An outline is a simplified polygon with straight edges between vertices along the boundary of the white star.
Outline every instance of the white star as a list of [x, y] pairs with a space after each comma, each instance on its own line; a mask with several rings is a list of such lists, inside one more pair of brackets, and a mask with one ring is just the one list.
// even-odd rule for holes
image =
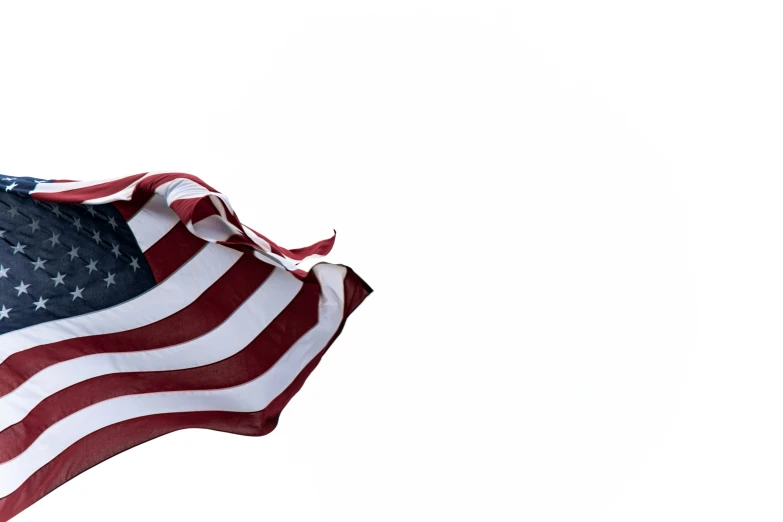
[[81, 219], [82, 218], [78, 217], [74, 219], [74, 227], [78, 230], [76, 231], [80, 231], [83, 227], [81, 223]]
[[9, 312], [13, 310], [13, 308], [7, 308], [4, 304], [0, 310], [0, 321], [4, 318], [9, 318]]
[[107, 282], [107, 288], [112, 284], [116, 284], [116, 282], [114, 280], [114, 278], [116, 274], [112, 274], [111, 272], [108, 272], [108, 277], [103, 280]]
[[49, 301], [48, 300], [47, 298], [46, 300], [41, 297], [40, 296], [38, 301], [33, 303], [36, 307], [35, 309], [36, 311], [42, 308], [46, 309], [45, 303]]
[[39, 224], [40, 220], [34, 219], [32, 219], [30, 224], [28, 226], [32, 229], [32, 233], [33, 233], [37, 230], [40, 230], [40, 228]]
[[73, 259], [79, 257], [78, 255], [78, 251], [80, 247], [76, 247], [74, 245], [69, 253], [68, 251], [68, 255], [70, 256], [70, 261], [73, 261]]
[[25, 285], [23, 281], [20, 281], [20, 285], [16, 287], [13, 288], [18, 291], [17, 297], [18, 297], [23, 293], [27, 294], [27, 288], [31, 285], [29, 284]]
[[39, 256], [36, 261], [30, 263], [34, 265], [34, 271], [38, 271], [36, 270], [40, 268], [42, 269], [44, 268], [44, 264], [48, 261], [44, 260], [41, 260]]
[[5, 191], [8, 192], [11, 190], [12, 190], [19, 185], [15, 182], [12, 182], [11, 184], [6, 187]]
[[50, 278], [56, 283], [54, 284], [55, 288], [60, 284], [64, 284], [64, 278], [65, 278], [67, 274], [62, 274], [58, 271], [56, 277]]
[[2, 264], [0, 264], [0, 278], [6, 278], [8, 277], [7, 274], [9, 270], [9, 268], [4, 268]]
[[59, 207], [56, 203], [52, 203], [52, 212], [59, 217], [63, 216], [60, 210]]
[[132, 261], [129, 265], [133, 268], [134, 272], [135, 273], [137, 269], [141, 268], [140, 267], [138, 263], [138, 259], [135, 257], [131, 257]]
[[92, 261], [94, 260], [90, 259], [90, 263], [85, 267], [89, 270], [90, 275], [92, 273], [90, 272], [97, 270], [97, 261]]
[[87, 212], [93, 217], [95, 217], [96, 213], [96, 212], [93, 207], [94, 206], [88, 205], [87, 206]]
[[24, 249], [27, 248], [27, 245], [23, 245], [17, 241], [17, 245], [14, 247], [12, 247], [13, 251], [13, 255], [14, 255], [20, 252], [24, 255]]
[[112, 253], [114, 253], [116, 258], [119, 258], [120, 254], [119, 247], [119, 245], [115, 244], [113, 244]]
[[11, 205], [11, 208], [6, 212], [9, 212], [11, 214], [11, 218], [14, 218], [17, 214], [18, 216], [18, 207], [13, 205]]
[[96, 243], [97, 244], [99, 244], [101, 240], [99, 231], [95, 230], [93, 235], [92, 238]]
[[6, 231], [4, 230], [0, 230], [0, 238], [4, 238], [4, 235]]
[[47, 241], [51, 241], [52, 245], [52, 249], [55, 245], [60, 243], [59, 238], [61, 234], [53, 232], [52, 237], [48, 239], [47, 240]]
[[73, 296], [72, 301], [75, 301], [76, 298], [80, 298], [83, 299], [82, 293], [84, 289], [85, 288], [79, 288], [79, 286], [77, 285], [74, 292], [70, 292], [70, 296], [71, 294]]
[[111, 217], [108, 221], [108, 223], [112, 226], [113, 230], [116, 230], [117, 224], [114, 217]]

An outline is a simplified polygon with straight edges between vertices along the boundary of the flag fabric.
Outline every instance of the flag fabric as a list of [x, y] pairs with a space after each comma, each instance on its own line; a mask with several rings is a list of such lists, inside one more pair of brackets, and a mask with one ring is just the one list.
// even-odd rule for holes
[[259, 437], [274, 430], [281, 412], [342, 330], [345, 320], [373, 290], [347, 266], [318, 262], [308, 270], [301, 269], [331, 251], [334, 237], [304, 248], [288, 250], [240, 222], [226, 197], [196, 177], [180, 173], [146, 173], [114, 179], [83, 182], [0, 176], [0, 521], [6, 521], [57, 487], [91, 467], [127, 449], [175, 430], [197, 427]]

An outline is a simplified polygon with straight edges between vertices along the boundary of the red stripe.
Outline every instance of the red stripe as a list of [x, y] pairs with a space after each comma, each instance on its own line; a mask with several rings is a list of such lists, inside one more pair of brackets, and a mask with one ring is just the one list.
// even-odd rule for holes
[[[107, 182], [85, 187], [57, 192], [33, 192], [30, 197], [44, 201], [68, 203], [80, 203], [87, 200], [110, 196], [126, 188], [147, 174], [147, 173], [136, 174]], [[188, 179], [202, 186], [211, 191], [217, 191], [196, 176], [182, 173], [168, 173], [162, 174], [149, 175], [135, 187], [130, 201], [120, 200], [113, 202], [126, 220], [130, 219], [152, 196], [156, 188], [165, 183], [178, 179]]]
[[[153, 194], [156, 188], [170, 181], [181, 179], [187, 179], [196, 183], [213, 192], [218, 192], [198, 177], [189, 174], [173, 172], [175, 173], [152, 174], [144, 173], [128, 176], [89, 186], [67, 190], [64, 186], [61, 192], [35, 192], [31, 193], [32, 198], [44, 201], [53, 201], [67, 203], [80, 203], [86, 200], [110, 196], [128, 187], [133, 183], [143, 177], [147, 176], [134, 187], [134, 193], [139, 192]], [[66, 180], [57, 180], [62, 183]]]
[[[374, 290], [352, 269], [344, 265], [338, 265], [343, 267], [347, 270], [344, 286], [344, 315], [347, 319], [358, 307]], [[338, 336], [342, 328], [342, 324], [337, 334]]]
[[208, 242], [192, 234], [183, 223], [179, 222], [162, 238], [144, 253], [157, 284], [161, 283], [201, 250]]
[[268, 238], [254, 229], [246, 227], [269, 243], [273, 252], [280, 254], [295, 260], [302, 260], [311, 255], [318, 255], [325, 256], [331, 251], [335, 243], [336, 237], [336, 230], [331, 238], [320, 241], [309, 246], [289, 250], [282, 247], [273, 242]]
[[219, 244], [238, 249], [244, 250], [244, 248], [248, 248], [252, 250], [257, 250], [258, 248], [255, 242], [250, 239], [247, 236], [234, 234], [224, 240], [216, 242]]
[[223, 412], [198, 412], [149, 416], [118, 423], [95, 432], [78, 441], [31, 476], [23, 485], [10, 495], [0, 500], [0, 522], [5, 522], [62, 484], [101, 462], [137, 445], [177, 430], [196, 427], [246, 435], [259, 436], [267, 434], [275, 429], [282, 411], [299, 390], [342, 330], [349, 315], [372, 290], [349, 269], [345, 283], [346, 297], [344, 318], [337, 332], [322, 351], [307, 365], [288, 388], [265, 409], [257, 413], [243, 414]]
[[88, 200], [109, 196], [126, 188], [144, 176], [145, 172], [140, 174], [134, 175], [91, 186], [75, 189], [56, 192], [33, 192], [29, 195], [34, 199], [42, 201], [64, 203], [81, 203]]
[[[145, 201], [163, 184], [180, 179], [187, 179], [212, 192], [219, 192], [199, 178], [185, 173], [139, 174], [88, 187], [52, 193], [31, 193], [32, 198], [48, 201], [55, 201], [67, 203], [77, 203], [96, 198], [109, 196], [129, 186], [137, 180], [144, 177], [134, 188], [133, 194], [130, 202], [115, 203], [127, 220], [139, 210], [139, 201]], [[208, 216], [221, 214], [209, 196], [174, 201], [169, 205], [178, 215], [183, 223], [196, 223]], [[308, 246], [289, 250], [277, 244], [259, 232], [251, 230], [270, 245], [270, 252], [298, 261], [313, 255], [325, 256], [332, 250], [336, 239], [336, 232], [332, 237]], [[257, 244], [243, 233], [228, 239], [223, 243], [233, 247], [242, 245], [258, 248]], [[241, 230], [242, 224], [236, 215], [221, 201], [220, 205], [224, 207], [226, 220]]]
[[166, 173], [150, 175], [141, 182], [137, 188], [137, 190], [142, 190], [150, 192], [154, 192], [156, 188], [166, 183], [179, 179], [187, 179], [196, 183], [204, 187], [211, 192], [218, 192], [218, 191], [196, 176], [190, 174], [173, 172], [171, 173]]
[[206, 366], [173, 371], [128, 373], [107, 375], [83, 381], [47, 398], [35, 407], [25, 419], [0, 433], [0, 464], [17, 456], [26, 449], [47, 429], [60, 420], [90, 405], [119, 396], [147, 393], [219, 389], [245, 384], [262, 375], [302, 336], [318, 323], [318, 288], [314, 285], [308, 285], [279, 317], [241, 352], [222, 361]]
[[112, 203], [126, 221], [130, 220], [152, 197], [154, 194], [146, 192], [135, 190], [130, 201], [120, 200]]
[[321, 359], [323, 351], [303, 370], [289, 388], [264, 410], [253, 413], [209, 412], [195, 412], [149, 416], [114, 424], [93, 433], [75, 443], [35, 473], [19, 488], [10, 495], [0, 500], [0, 522], [6, 522], [19, 513], [61, 485], [105, 460], [134, 447], [169, 433], [188, 428], [200, 428], [250, 436], [266, 435], [275, 429], [282, 409], [301, 388]]
[[195, 198], [176, 200], [171, 203], [170, 207], [180, 218], [184, 222], [191, 222], [196, 223], [205, 218], [214, 215], [219, 215], [219, 211], [215, 207], [211, 199], [206, 196], [201, 198]]
[[[84, 356], [100, 353], [114, 353], [156, 349], [185, 342], [207, 333], [225, 321], [267, 278], [274, 271], [273, 267], [246, 254], [189, 306], [170, 316], [150, 325], [118, 333], [80, 337], [38, 346], [9, 356], [0, 366], [0, 397], [7, 394], [40, 371], [54, 364]], [[0, 432], [0, 463], [5, 452], [6, 436]]]
[[301, 260], [312, 255], [319, 255], [324, 256], [331, 252], [336, 240], [336, 230], [333, 230], [333, 237], [318, 242], [309, 246], [288, 250], [288, 256], [294, 259]]

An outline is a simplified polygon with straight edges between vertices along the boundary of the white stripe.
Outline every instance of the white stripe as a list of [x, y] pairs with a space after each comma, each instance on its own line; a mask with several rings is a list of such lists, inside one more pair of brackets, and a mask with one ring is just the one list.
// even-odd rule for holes
[[228, 199], [224, 194], [211, 191], [202, 185], [187, 178], [178, 178], [167, 184], [167, 187], [163, 190], [159, 190], [160, 194], [165, 197], [170, 204], [177, 200], [202, 198], [207, 196], [220, 198], [225, 204], [230, 212], [235, 213]]
[[261, 250], [265, 252], [268, 256], [255, 256], [260, 259], [268, 262], [270, 256], [275, 259], [277, 265], [281, 265], [289, 270], [296, 270], [297, 262], [279, 254], [272, 253], [270, 244], [245, 226], [241, 230], [228, 220], [222, 207], [213, 198], [219, 198], [230, 212], [235, 215], [229, 200], [224, 194], [211, 191], [205, 187], [187, 178], [181, 178], [168, 183], [165, 189], [160, 188], [156, 191], [164, 196], [170, 206], [177, 200], [202, 198], [207, 197], [211, 198], [219, 213], [203, 219], [195, 223], [190, 222], [185, 225], [196, 235], [208, 241], [224, 241], [235, 235], [246, 235]]
[[288, 270], [294, 270], [298, 267], [286, 258], [282, 257], [270, 252], [266, 252], [258, 250], [254, 250], [254, 256], [260, 260]]
[[131, 200], [136, 187], [141, 181], [147, 177], [146, 175], [131, 183], [132, 184], [119, 191], [102, 197], [84, 200], [82, 204], [95, 205], [104, 204], [122, 200], [126, 201]]
[[132, 231], [142, 251], [147, 250], [170, 231], [179, 221], [179, 217], [168, 205], [163, 197], [155, 193], [150, 200], [127, 222]]
[[[204, 218], [195, 223], [191, 222], [186, 223], [187, 228], [197, 236], [207, 241], [214, 242], [227, 240], [234, 235], [246, 235], [262, 252], [256, 252], [256, 257], [261, 260], [289, 270], [296, 270], [297, 262], [287, 257], [271, 252], [271, 247], [269, 243], [261, 238], [251, 230], [244, 226], [240, 229], [228, 220], [221, 206], [213, 201], [219, 213]], [[232, 213], [234, 212], [227, 197], [220, 193], [210, 191], [201, 185], [183, 177], [168, 183], [165, 189], [158, 188], [158, 192], [167, 199], [170, 207], [174, 201], [186, 199], [194, 199], [204, 197], [219, 198]]]
[[271, 245], [265, 240], [259, 236], [251, 229], [244, 225], [242, 225], [244, 233], [255, 243], [261, 247], [261, 250], [254, 251], [255, 257], [264, 261], [273, 263], [277, 266], [281, 266], [289, 270], [296, 270], [299, 266], [301, 262], [297, 262], [287, 257], [271, 252]]
[[[244, 235], [252, 241], [258, 250], [262, 251], [265, 255], [255, 255], [259, 259], [277, 266], [282, 266], [289, 270], [296, 270], [298, 265], [301, 261], [294, 260], [283, 255], [272, 253], [270, 244], [242, 224], [241, 230], [228, 220], [220, 205], [216, 205], [220, 214], [199, 221], [195, 223], [189, 222], [185, 224], [189, 230], [199, 237], [209, 242], [225, 241], [234, 234]], [[176, 178], [155, 189], [166, 201], [169, 207], [176, 201], [180, 200], [207, 197], [220, 199], [231, 214], [237, 216], [228, 198], [222, 193], [211, 191], [199, 183], [187, 178]], [[32, 192], [57, 192], [92, 186], [117, 180], [122, 178], [115, 178], [105, 180], [86, 182], [73, 182], [50, 184], [40, 182]], [[156, 174], [165, 174], [165, 172], [149, 172], [126, 188], [107, 196], [84, 201], [85, 204], [99, 204], [108, 203], [120, 200], [130, 200], [136, 187], [143, 179]]]
[[238, 261], [243, 254], [239, 251], [215, 244], [208, 244], [194, 257], [163, 282], [141, 295], [112, 307], [87, 314], [48, 322], [9, 332], [0, 336], [0, 364], [11, 355], [40, 345], [84, 336], [114, 333], [128, 330], [151, 324], [175, 313], [194, 301]]
[[252, 230], [244, 225], [242, 227], [245, 234], [266, 251], [271, 251], [271, 245], [265, 240], [259, 236]]
[[[112, 178], [99, 180], [69, 182], [55, 183], [38, 183], [31, 194], [38, 193], [54, 193], [86, 188], [108, 183], [127, 178], [126, 176]], [[108, 203], [121, 200], [130, 200], [137, 185], [143, 180], [150, 176], [158, 174], [163, 174], [166, 172], [148, 172], [128, 186], [116, 192], [106, 196], [85, 200], [81, 203], [93, 205]]]
[[123, 396], [101, 402], [86, 408], [61, 420], [42, 433], [29, 448], [15, 458], [0, 465], [0, 497], [5, 497], [17, 489], [34, 473], [74, 443], [96, 431], [119, 422], [150, 415], [185, 412], [202, 411], [257, 412], [264, 409], [293, 382], [302, 370], [326, 345], [335, 334], [343, 318], [343, 284], [345, 268], [333, 265], [318, 265], [313, 269], [322, 286], [318, 325], [297, 341], [275, 365], [263, 375], [245, 384], [235, 387], [215, 390], [170, 392]]
[[242, 231], [235, 226], [226, 219], [216, 214], [212, 214], [194, 223], [190, 220], [187, 224], [188, 229], [197, 236], [211, 242], [225, 241], [235, 235], [241, 235]]
[[[225, 195], [209, 190], [205, 187], [189, 179], [181, 178], [167, 183], [165, 187], [159, 187], [157, 192], [166, 199], [169, 206], [173, 205], [175, 201], [190, 199], [197, 199], [208, 197], [212, 202], [218, 213], [204, 218], [196, 222], [189, 221], [185, 224], [189, 230], [197, 236], [207, 241], [214, 242], [224, 241], [235, 235], [242, 235], [243, 231], [229, 221], [225, 212], [226, 207], [233, 213], [230, 203]], [[222, 201], [225, 205], [221, 205], [215, 199]]]
[[218, 211], [221, 217], [225, 219], [227, 218], [226, 210], [226, 206], [221, 204], [221, 200], [214, 195], [210, 195], [209, 198], [213, 205]]
[[82, 203], [87, 204], [95, 205], [109, 203], [122, 200], [126, 201], [131, 200], [137, 185], [147, 178], [154, 175], [161, 174], [168, 174], [165, 172], [159, 171], [161, 172], [149, 172], [137, 180], [127, 187], [115, 193], [103, 197], [86, 200]]
[[227, 320], [206, 334], [187, 342], [163, 348], [122, 353], [102, 353], [85, 356], [52, 365], [40, 371], [14, 390], [0, 398], [0, 432], [25, 418], [35, 406], [48, 397], [78, 383], [100, 376], [119, 373], [169, 371], [197, 367], [215, 363], [230, 357], [241, 351], [271, 323], [296, 295], [302, 286], [302, 282], [285, 270], [274, 270], [272, 274]]
[[51, 183], [38, 183], [31, 193], [53, 193], [66, 191], [85, 188], [100, 185], [106, 183], [113, 182], [128, 176], [122, 176], [98, 180], [93, 180]]
[[[156, 191], [163, 195], [169, 203], [181, 199], [187, 199], [198, 198], [211, 195], [221, 199], [229, 210], [234, 213], [233, 209], [225, 195], [211, 191], [199, 183], [187, 178], [181, 177], [160, 186]], [[54, 183], [38, 183], [31, 193], [54, 193], [87, 188], [118, 181], [129, 176], [122, 176], [107, 179]], [[94, 201], [102, 200], [114, 201], [120, 199], [129, 199], [136, 185], [143, 180], [151, 176], [159, 174], [170, 174], [166, 172], [148, 172], [125, 188], [118, 191], [112, 195], [85, 201], [88, 204], [98, 204]], [[165, 185], [168, 188], [162, 189]]]
[[[155, 191], [165, 199], [169, 208], [176, 201], [187, 199], [196, 199], [208, 196], [218, 210], [219, 214], [209, 216], [195, 223], [189, 221], [185, 226], [195, 235], [209, 242], [217, 242], [227, 240], [234, 235], [246, 235], [264, 253], [255, 257], [261, 260], [289, 270], [295, 270], [297, 266], [296, 262], [286, 257], [271, 252], [271, 247], [268, 242], [264, 240], [243, 225], [241, 230], [228, 220], [224, 208], [235, 214], [228, 198], [223, 194], [211, 191], [202, 185], [186, 178], [178, 178], [158, 187]], [[223, 202], [224, 206], [219, 205], [214, 198], [218, 198]]]

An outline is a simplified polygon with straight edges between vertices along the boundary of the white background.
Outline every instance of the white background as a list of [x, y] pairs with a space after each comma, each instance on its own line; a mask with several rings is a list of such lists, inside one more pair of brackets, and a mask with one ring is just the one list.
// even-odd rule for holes
[[21, 176], [92, 179], [171, 169], [199, 175], [228, 195], [243, 220], [285, 246], [300, 246], [339, 231], [332, 260], [349, 264], [377, 290], [351, 318], [341, 338], [284, 413], [278, 430], [261, 440], [195, 430], [170, 435], [124, 453], [68, 483], [17, 517], [17, 521], [395, 521], [466, 520], [513, 521], [779, 521], [783, 516], [783, 378], [783, 203], [783, 76], [780, 2], [434, 1], [361, 2], [340, 0], [261, 3], [79, 2], [0, 4], [0, 173]]

